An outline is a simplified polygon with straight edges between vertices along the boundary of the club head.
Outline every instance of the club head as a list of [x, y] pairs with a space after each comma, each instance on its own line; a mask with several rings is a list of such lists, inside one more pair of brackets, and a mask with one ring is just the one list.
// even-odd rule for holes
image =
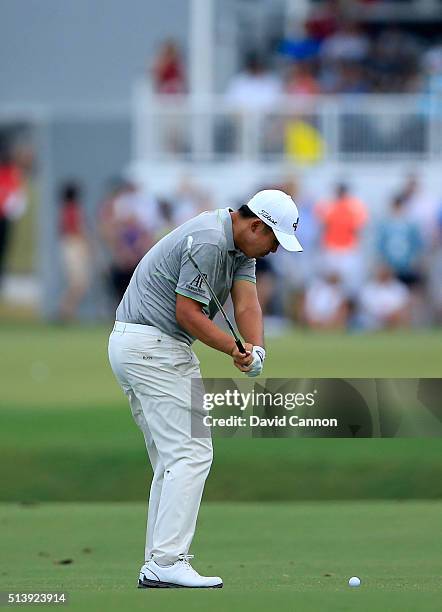
[[189, 235], [187, 239], [187, 251], [190, 255], [193, 242], [193, 236]]

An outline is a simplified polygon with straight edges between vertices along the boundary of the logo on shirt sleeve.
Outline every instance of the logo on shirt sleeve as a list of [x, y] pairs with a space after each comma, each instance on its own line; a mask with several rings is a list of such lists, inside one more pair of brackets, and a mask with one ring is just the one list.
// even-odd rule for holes
[[207, 278], [207, 274], [198, 274], [198, 275], [194, 277], [191, 281], [186, 284], [186, 288], [190, 290], [204, 295], [205, 293], [204, 287], [204, 282]]
[[196, 288], [201, 289], [203, 284], [206, 279], [207, 281], [207, 274], [198, 274], [190, 283], [190, 285], [195, 287]]

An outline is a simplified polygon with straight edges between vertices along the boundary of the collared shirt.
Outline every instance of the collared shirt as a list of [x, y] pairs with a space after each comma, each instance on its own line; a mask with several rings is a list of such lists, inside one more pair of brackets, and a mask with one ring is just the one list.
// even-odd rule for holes
[[232, 222], [229, 209], [225, 208], [203, 213], [181, 225], [159, 241], [142, 259], [136, 269], [116, 313], [116, 320], [123, 322], [149, 325], [156, 327], [167, 334], [190, 345], [196, 340], [176, 322], [176, 297], [177, 293], [195, 300], [203, 304], [203, 311], [212, 320], [218, 310], [201, 276], [187, 256], [187, 240], [189, 235], [193, 235], [192, 255], [221, 303], [225, 303], [235, 281], [242, 279], [255, 283], [255, 260], [244, 255], [234, 244]]

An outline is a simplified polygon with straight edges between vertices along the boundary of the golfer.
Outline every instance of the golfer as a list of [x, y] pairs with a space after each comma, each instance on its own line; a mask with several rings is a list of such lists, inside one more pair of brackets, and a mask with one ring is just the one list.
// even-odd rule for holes
[[[143, 433], [153, 473], [148, 509], [145, 561], [140, 570], [138, 587], [223, 587], [222, 578], [201, 576], [190, 564], [189, 550], [193, 538], [204, 485], [212, 463], [212, 445], [210, 436], [205, 438], [191, 437], [190, 427], [191, 379], [201, 377], [198, 359], [190, 346], [196, 339], [229, 356], [235, 367], [248, 376], [257, 376], [262, 372], [265, 355], [262, 316], [255, 285], [255, 259], [276, 251], [279, 245], [290, 251], [303, 251], [295, 235], [298, 223], [298, 210], [290, 196], [279, 190], [263, 190], [237, 211], [226, 208], [203, 213], [181, 225], [159, 241], [141, 260], [116, 311], [116, 321], [109, 340], [109, 358], [114, 373], [129, 401], [133, 417]], [[244, 342], [245, 353], [240, 352], [233, 337], [212, 322], [217, 310], [204, 281], [188, 257], [187, 243], [190, 234], [193, 238], [192, 256], [221, 303], [231, 294], [236, 324]]]

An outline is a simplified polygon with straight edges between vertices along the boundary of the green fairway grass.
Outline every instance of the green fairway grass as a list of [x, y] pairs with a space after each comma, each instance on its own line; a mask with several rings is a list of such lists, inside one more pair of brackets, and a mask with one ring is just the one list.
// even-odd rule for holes
[[[2, 324], [0, 328], [0, 369], [3, 382], [0, 405], [6, 406], [71, 407], [122, 404], [122, 394], [115, 382], [107, 360], [107, 341], [110, 327], [63, 327], [35, 324]], [[363, 377], [442, 377], [442, 361], [441, 357], [442, 331], [384, 333], [367, 335], [317, 334], [294, 332], [269, 340], [267, 344], [267, 357], [264, 373], [266, 377]], [[230, 358], [197, 342], [194, 347], [200, 359], [203, 377], [236, 377], [238, 372], [231, 364]]]
[[[369, 502], [273, 504], [205, 504], [202, 508], [193, 550], [196, 556], [195, 567], [224, 577], [225, 589], [218, 591], [165, 591], [139, 590], [135, 588], [139, 567], [143, 561], [143, 542], [145, 522], [145, 505], [141, 503], [73, 504], [48, 504], [29, 506], [0, 504], [0, 521], [3, 533], [0, 578], [0, 591], [66, 591], [70, 597], [69, 609], [108, 610], [152, 608], [161, 610], [176, 607], [183, 610], [210, 608], [215, 609], [262, 609], [270, 605], [283, 609], [340, 611], [345, 610], [439, 610], [442, 593], [441, 533], [440, 524], [442, 504], [438, 502], [373, 503]], [[355, 590], [347, 586], [348, 578], [354, 574], [362, 578], [362, 586]], [[65, 566], [56, 562], [70, 558], [72, 563]]]
[[[142, 435], [133, 422], [127, 402], [114, 379], [107, 360], [107, 339], [110, 326], [64, 327], [27, 323], [0, 326], [0, 592], [66, 591], [70, 597], [67, 610], [96, 611], [143, 610], [254, 610], [423, 612], [440, 610], [442, 591], [441, 519], [442, 513], [442, 438], [338, 439], [293, 438], [289, 439], [215, 438], [215, 461], [207, 482], [193, 550], [197, 570], [221, 575], [226, 582], [223, 590], [141, 590], [134, 588], [143, 556], [147, 493], [151, 477]], [[441, 377], [441, 331], [360, 335], [289, 333], [267, 342], [266, 377]], [[195, 345], [204, 377], [238, 377], [228, 358], [199, 344]], [[346, 583], [353, 574], [362, 577], [362, 587], [352, 590]]]
[[[0, 326], [0, 370], [3, 382], [0, 397], [0, 500], [119, 501], [144, 499], [151, 475], [141, 434], [133, 422], [124, 396], [115, 381], [107, 361], [107, 327], [59, 327], [39, 324]], [[442, 442], [440, 437], [426, 440], [414, 439], [215, 439], [215, 463], [206, 488], [206, 499], [222, 501], [321, 499], [405, 499], [409, 498], [438, 499], [442, 497]], [[439, 357], [442, 334], [428, 332], [347, 336], [294, 333], [269, 341], [265, 376], [291, 375], [296, 376], [439, 376], [442, 361]], [[227, 357], [203, 346], [196, 346], [205, 376], [237, 376]]]
[[[405, 499], [409, 498], [442, 499], [442, 439], [230, 439], [216, 438], [214, 442], [214, 463], [206, 487], [205, 500], [231, 501], [319, 499]], [[39, 408], [3, 409], [0, 415], [0, 441], [1, 447], [0, 478], [0, 501], [59, 500], [79, 501], [98, 500], [144, 500], [151, 477], [143, 437], [131, 418], [128, 406], [124, 404], [119, 407], [60, 410]]]

